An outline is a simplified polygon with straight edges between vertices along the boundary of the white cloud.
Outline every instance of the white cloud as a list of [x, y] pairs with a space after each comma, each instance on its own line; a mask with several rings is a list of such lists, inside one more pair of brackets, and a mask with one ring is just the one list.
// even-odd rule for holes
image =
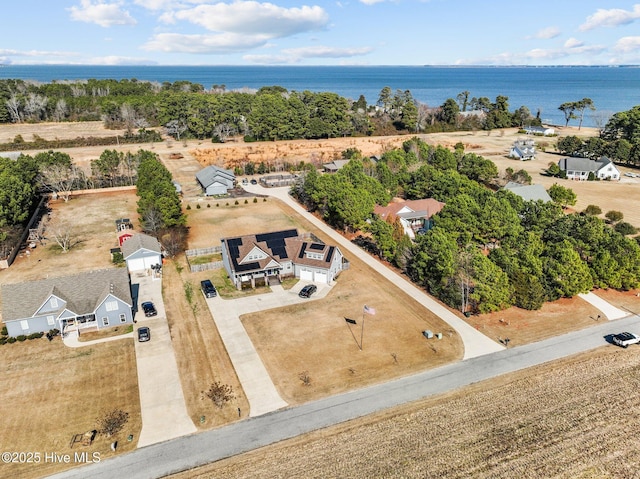
[[290, 64], [299, 63], [303, 60], [311, 58], [347, 58], [365, 55], [374, 50], [370, 47], [346, 48], [340, 48], [324, 46], [314, 46], [310, 47], [305, 47], [285, 49], [279, 54], [269, 55], [244, 55], [243, 59], [250, 62], [258, 64]]
[[[513, 53], [507, 52], [481, 59], [469, 60], [458, 60], [455, 64], [464, 65], [514, 65], [537, 64], [551, 64], [553, 60], [574, 58], [576, 60], [566, 63], [581, 64], [588, 64], [592, 63], [597, 64], [593, 57], [605, 51], [606, 47], [598, 45], [590, 46], [586, 46], [577, 40], [574, 42], [567, 41], [570, 45], [563, 48], [553, 49], [546, 49], [536, 48], [523, 53]], [[586, 55], [589, 61], [585, 61], [585, 57], [580, 55]]]
[[302, 47], [282, 50], [284, 54], [294, 56], [301, 58], [339, 58], [365, 55], [369, 53], [373, 50], [371, 47], [347, 48], [340, 48], [324, 46], [314, 46], [310, 47]]
[[133, 25], [137, 23], [135, 19], [130, 15], [128, 11], [122, 9], [122, 2], [120, 1], [113, 3], [105, 3], [99, 0], [95, 3], [91, 0], [81, 0], [81, 6], [74, 6], [69, 8], [70, 13], [73, 20], [96, 24], [106, 28], [115, 25]]
[[201, 54], [220, 54], [235, 53], [251, 49], [262, 46], [269, 40], [269, 37], [257, 35], [241, 35], [233, 33], [227, 33], [204, 35], [187, 35], [172, 33], [162, 33], [156, 35], [141, 48], [146, 50], [166, 52], [175, 52]]
[[635, 4], [632, 11], [629, 11], [621, 9], [611, 9], [607, 10], [603, 9], [598, 9], [594, 14], [589, 16], [584, 23], [578, 28], [582, 31], [586, 31], [603, 26], [612, 27], [629, 24], [635, 20], [640, 18], [640, 4]]
[[567, 39], [564, 44], [564, 47], [569, 49], [574, 48], [580, 47], [584, 45], [584, 42], [572, 37], [572, 38]]
[[327, 13], [320, 6], [304, 6], [297, 8], [285, 8], [269, 3], [261, 3], [254, 1], [237, 1], [229, 4], [221, 3], [210, 5], [200, 5], [190, 9], [179, 10], [172, 14], [172, 18], [179, 20], [185, 20], [211, 31], [253, 35], [257, 34], [270, 36], [271, 38], [284, 37], [311, 30], [319, 30], [327, 25], [329, 18]]
[[[640, 36], [628, 36], [619, 39], [613, 48], [616, 51], [626, 53], [634, 53], [640, 49]], [[2, 53], [0, 50], [0, 54]]]
[[69, 52], [37, 50], [30, 50], [26, 51], [11, 49], [0, 49], [0, 55], [5, 56], [35, 57], [42, 56], [58, 56], [62, 57], [71, 55], [75, 55]]
[[361, 3], [368, 5], [373, 5], [375, 4], [384, 2], [386, 0], [360, 0]]
[[106, 56], [102, 57], [96, 57], [92, 58], [87, 61], [88, 64], [97, 65], [109, 65], [111, 66], [116, 65], [153, 65], [157, 64], [157, 62], [149, 60], [142, 58], [131, 57], [115, 56]]
[[535, 38], [542, 39], [551, 39], [556, 37], [560, 35], [561, 34], [560, 30], [556, 27], [552, 26], [553, 27], [548, 27], [538, 31], [534, 36]]

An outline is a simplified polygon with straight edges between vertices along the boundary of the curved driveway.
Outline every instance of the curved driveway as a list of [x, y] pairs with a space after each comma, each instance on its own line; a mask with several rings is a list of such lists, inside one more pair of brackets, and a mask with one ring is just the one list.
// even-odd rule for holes
[[289, 187], [271, 188], [264, 188], [258, 185], [245, 185], [244, 189], [252, 193], [273, 196], [284, 202], [326, 234], [342, 248], [343, 252], [348, 251], [351, 255], [356, 256], [387, 279], [402, 289], [412, 298], [439, 317], [456, 331], [460, 336], [464, 346], [464, 354], [463, 359], [468, 359], [495, 352], [505, 349], [502, 345], [492, 340], [452, 313], [428, 295], [421, 289], [395, 272], [386, 267], [357, 246], [353, 244], [323, 222], [309, 213], [289, 195]]

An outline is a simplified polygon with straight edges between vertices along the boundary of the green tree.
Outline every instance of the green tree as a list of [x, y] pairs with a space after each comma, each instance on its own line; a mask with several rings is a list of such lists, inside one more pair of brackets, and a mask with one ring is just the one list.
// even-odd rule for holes
[[563, 154], [567, 155], [574, 156], [583, 151], [583, 141], [578, 136], [570, 135], [559, 139], [557, 143], [558, 150]]
[[374, 238], [378, 252], [379, 257], [388, 261], [392, 260], [394, 258], [396, 250], [396, 242], [393, 236], [394, 230], [393, 225], [381, 219], [376, 219], [371, 222], [368, 228]]
[[562, 111], [565, 117], [565, 127], [568, 126], [569, 121], [577, 118], [575, 112], [577, 108], [576, 102], [565, 102], [558, 107], [559, 110]]
[[442, 104], [439, 116], [441, 121], [446, 124], [455, 125], [460, 111], [459, 107], [455, 100], [451, 98], [449, 98]]
[[624, 217], [623, 213], [619, 211], [614, 210], [610, 210], [612, 211], [608, 211], [605, 215], [605, 217], [609, 222], [613, 223], [616, 223], [622, 220]]
[[552, 200], [563, 208], [570, 206], [575, 205], [577, 198], [576, 194], [569, 188], [564, 187], [556, 183], [548, 189], [548, 193], [552, 199]]
[[567, 239], [557, 243], [547, 243], [545, 254], [544, 270], [548, 287], [548, 297], [553, 300], [563, 297], [572, 297], [579, 293], [585, 293], [593, 288], [593, 279], [589, 269]]
[[513, 304], [512, 301], [513, 290], [506, 274], [489, 259], [479, 252], [476, 252], [473, 256], [472, 264], [473, 272], [473, 287], [469, 295], [470, 302], [475, 305], [474, 309], [481, 313], [487, 313], [504, 309], [509, 307]]
[[602, 214], [602, 210], [599, 206], [590, 204], [585, 208], [584, 213], [590, 216], [596, 216]]
[[579, 123], [579, 131], [583, 122], [584, 114], [586, 109], [593, 111], [596, 109], [592, 100], [588, 98], [583, 98], [582, 100], [575, 102], [575, 109], [578, 113]]

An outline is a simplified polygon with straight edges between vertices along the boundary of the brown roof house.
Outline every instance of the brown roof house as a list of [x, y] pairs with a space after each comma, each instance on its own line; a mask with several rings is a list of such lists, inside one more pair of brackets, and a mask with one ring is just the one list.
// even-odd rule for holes
[[132, 299], [129, 275], [123, 267], [82, 273], [74, 275], [13, 284], [2, 285], [2, 313], [4, 323], [10, 336], [26, 335], [57, 329], [63, 332], [70, 330], [97, 329], [133, 323]]
[[433, 227], [432, 216], [441, 211], [445, 204], [432, 198], [427, 199], [413, 200], [406, 200], [390, 203], [386, 206], [375, 205], [374, 213], [384, 220], [394, 222], [396, 218], [399, 218], [405, 232], [411, 239], [415, 239], [416, 234], [420, 234], [425, 232]]
[[268, 284], [271, 279], [281, 280], [286, 277], [294, 277], [309, 281], [330, 284], [344, 268], [345, 261], [339, 247], [329, 245], [299, 235], [296, 229], [280, 231], [222, 239], [222, 260], [229, 277], [238, 289], [242, 289], [243, 285], [255, 287], [256, 282]]

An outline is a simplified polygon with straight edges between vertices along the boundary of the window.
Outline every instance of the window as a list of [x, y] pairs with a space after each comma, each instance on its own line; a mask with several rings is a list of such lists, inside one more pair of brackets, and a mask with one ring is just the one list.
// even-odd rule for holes
[[51, 297], [50, 300], [50, 306], [53, 308], [57, 308], [58, 306], [58, 299], [55, 297]]
[[121, 313], [120, 316], [120, 322], [122, 323], [126, 323], [127, 319], [125, 314], [123, 313]]
[[103, 326], [107, 326], [109, 325], [109, 321], [108, 317], [103, 317], [102, 320], [102, 324]]
[[28, 320], [22, 320], [20, 322], [21, 328], [24, 332], [25, 331], [29, 329], [29, 324]]
[[112, 301], [110, 301], [106, 302], [105, 307], [107, 311], [114, 311], [118, 310], [118, 302], [114, 300]]
[[54, 317], [53, 315], [49, 315], [48, 317], [47, 315], [47, 323], [49, 326], [53, 326], [55, 323]]

